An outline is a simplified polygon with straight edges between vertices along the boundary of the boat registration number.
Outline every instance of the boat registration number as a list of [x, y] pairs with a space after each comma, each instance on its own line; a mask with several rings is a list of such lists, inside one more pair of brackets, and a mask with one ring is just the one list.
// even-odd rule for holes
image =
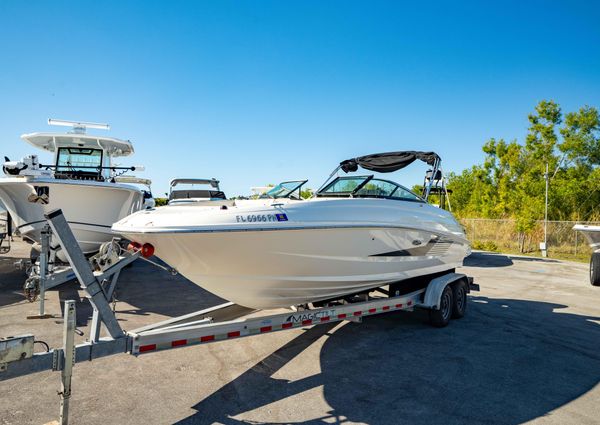
[[269, 222], [284, 221], [288, 221], [287, 215], [284, 213], [278, 213], [276, 214], [262, 214], [240, 215], [236, 215], [236, 222]]

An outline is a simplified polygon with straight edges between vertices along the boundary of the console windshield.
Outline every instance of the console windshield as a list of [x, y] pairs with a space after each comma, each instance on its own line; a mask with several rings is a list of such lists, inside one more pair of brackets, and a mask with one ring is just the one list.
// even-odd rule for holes
[[392, 181], [374, 178], [372, 176], [345, 176], [336, 178], [324, 188], [318, 192], [317, 196], [322, 197], [334, 196], [337, 197], [367, 197], [393, 199], [423, 202], [422, 198], [412, 192], [408, 189]]
[[62, 147], [58, 149], [57, 161], [56, 165], [57, 171], [72, 171], [97, 172], [102, 165], [102, 150], [98, 149]]

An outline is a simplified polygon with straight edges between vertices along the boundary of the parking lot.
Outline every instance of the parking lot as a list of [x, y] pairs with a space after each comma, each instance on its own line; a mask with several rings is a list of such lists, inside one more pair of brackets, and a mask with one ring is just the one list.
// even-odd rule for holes
[[[547, 424], [597, 424], [600, 413], [600, 289], [588, 284], [588, 265], [477, 252], [468, 258], [460, 271], [474, 277], [482, 292], [471, 292], [468, 315], [439, 330], [428, 325], [426, 311], [392, 313], [368, 318], [361, 324], [343, 322], [150, 354], [137, 358], [123, 354], [76, 365], [70, 415], [72, 423], [85, 424], [175, 423], [179, 424], [224, 423], [276, 423], [461, 424], [470, 423], [515, 424], [529, 421]], [[121, 273], [115, 309], [124, 330], [198, 310], [223, 302], [180, 276], [173, 276], [139, 260]], [[62, 344], [61, 300], [80, 298], [75, 282], [68, 283], [46, 293], [46, 310], [54, 319], [25, 319], [37, 313], [38, 304], [25, 302], [21, 289], [25, 275], [12, 267], [15, 260], [27, 256], [27, 245], [18, 242], [12, 252], [0, 257], [0, 336], [31, 332], [54, 347]], [[0, 383], [0, 424], [42, 424], [58, 418], [59, 373], [45, 372]], [[77, 304], [77, 327], [86, 334], [91, 322], [91, 309], [85, 301]]]

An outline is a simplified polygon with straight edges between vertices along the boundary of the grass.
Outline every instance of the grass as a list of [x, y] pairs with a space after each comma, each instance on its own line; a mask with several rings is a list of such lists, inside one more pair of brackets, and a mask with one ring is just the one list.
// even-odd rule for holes
[[[518, 234], [514, 220], [461, 219], [468, 238], [471, 242], [473, 249], [542, 258], [538, 243], [544, 240], [544, 229], [543, 222], [537, 222], [532, 231], [525, 235]], [[576, 222], [548, 222], [547, 232], [548, 248], [548, 258], [581, 262], [588, 263], [592, 251], [587, 244], [583, 236], [571, 229]], [[519, 249], [522, 244], [523, 250]]]
[[[559, 250], [554, 250], [550, 247], [547, 258], [552, 259], [571, 261], [582, 263], [589, 263], [590, 259], [591, 251], [589, 253], [585, 252], [579, 252], [576, 254], [567, 252], [563, 252]], [[537, 251], [521, 253], [518, 249], [512, 249], [503, 247], [494, 249], [486, 249], [485, 246], [476, 241], [472, 246], [473, 249], [503, 254], [525, 256], [535, 258], [542, 258], [541, 251]]]

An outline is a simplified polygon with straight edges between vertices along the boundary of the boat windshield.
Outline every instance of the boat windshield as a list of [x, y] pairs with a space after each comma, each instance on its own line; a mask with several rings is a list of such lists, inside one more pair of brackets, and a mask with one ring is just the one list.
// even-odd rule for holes
[[300, 193], [301, 191], [301, 187], [309, 180], [303, 180], [299, 181], [289, 181], [280, 183], [269, 190], [265, 194], [261, 195], [261, 198], [270, 198], [274, 199], [283, 198], [292, 198], [301, 199]]
[[332, 182], [319, 192], [319, 195], [349, 195], [353, 193], [357, 188], [364, 186], [367, 181], [372, 179], [373, 176], [349, 176], [347, 177], [339, 177], [332, 181]]
[[394, 199], [411, 201], [424, 202], [420, 197], [408, 189], [394, 182], [387, 180], [373, 178], [373, 176], [343, 176], [335, 179], [318, 193], [317, 196], [322, 197], [334, 196], [337, 197], [364, 197]]
[[69, 172], [76, 171], [98, 173], [98, 171], [102, 165], [102, 150], [98, 149], [62, 147], [58, 149], [56, 168], [57, 171]]
[[176, 201], [195, 199], [198, 200], [227, 200], [226, 195], [217, 187], [215, 191], [212, 187], [207, 188], [198, 188], [197, 185], [190, 184], [185, 187], [181, 189], [174, 190], [172, 186], [169, 196], [169, 203]]

